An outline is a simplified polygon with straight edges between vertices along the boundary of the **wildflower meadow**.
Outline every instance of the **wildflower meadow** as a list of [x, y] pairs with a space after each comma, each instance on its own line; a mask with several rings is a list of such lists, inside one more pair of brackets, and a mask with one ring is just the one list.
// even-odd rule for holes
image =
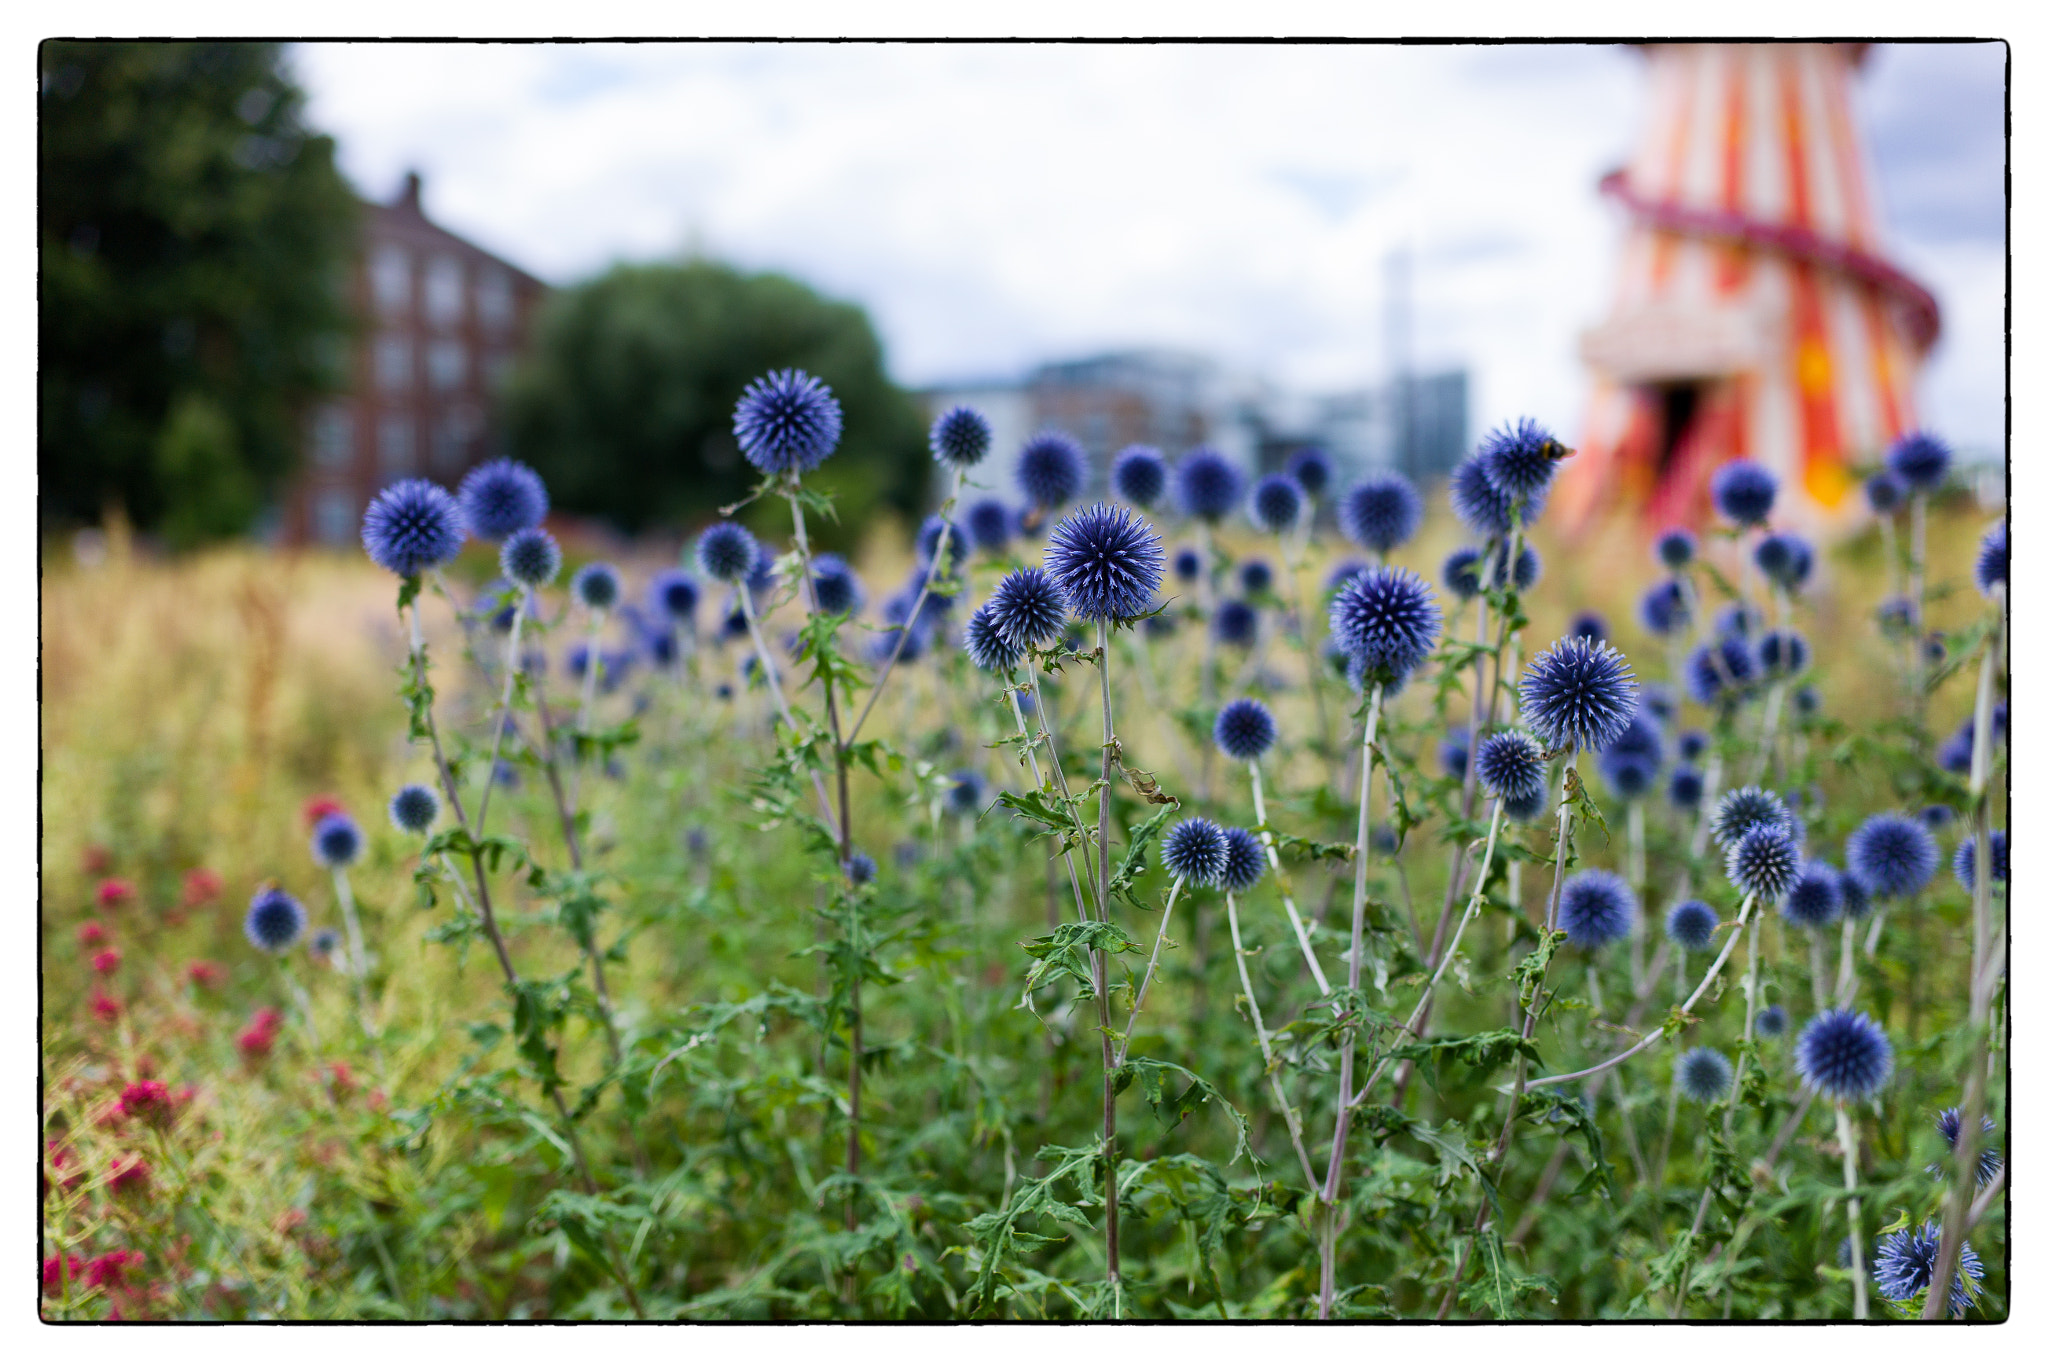
[[1430, 496], [1392, 472], [1346, 481], [1313, 449], [1258, 477], [1213, 451], [1124, 450], [1099, 475], [1074, 438], [1041, 432], [998, 486], [985, 417], [957, 406], [930, 429], [943, 504], [921, 527], [850, 527], [860, 552], [816, 551], [836, 505], [806, 481], [838, 448], [842, 411], [825, 384], [784, 369], [747, 387], [731, 426], [759, 485], [673, 555], [591, 556], [552, 521], [543, 480], [513, 461], [387, 487], [364, 515], [361, 556], [272, 556], [244, 547], [155, 564], [118, 542], [103, 565], [45, 564], [41, 1299], [45, 1320], [2002, 1320], [2006, 1315], [2007, 538], [1930, 435], [1907, 436], [1868, 469], [1850, 530], [1822, 543], [1777, 522], [1778, 479], [1753, 462], [1722, 467], [1704, 526], [1606, 525], [1564, 538], [1543, 516], [1566, 447], [1533, 419], [1493, 430]]

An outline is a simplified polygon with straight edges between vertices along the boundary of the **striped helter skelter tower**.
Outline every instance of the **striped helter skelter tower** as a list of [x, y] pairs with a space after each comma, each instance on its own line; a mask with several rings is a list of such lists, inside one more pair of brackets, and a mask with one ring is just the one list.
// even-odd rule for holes
[[1610, 513], [1640, 516], [1647, 530], [1709, 521], [1708, 483], [1717, 466], [1738, 456], [1754, 459], [1781, 476], [1778, 519], [1824, 534], [1860, 511], [1853, 470], [1876, 461], [1890, 442], [1914, 428], [1913, 384], [1922, 359], [1939, 332], [1939, 309], [1929, 293], [1884, 259], [1865, 152], [1852, 112], [1848, 89], [1863, 49], [1853, 44], [1673, 44], [1648, 47], [1649, 113], [1631, 162], [1600, 185], [1629, 215], [1613, 309], [1580, 343], [1595, 382], [1577, 457], [1566, 465], [1557, 501], [1567, 525]]

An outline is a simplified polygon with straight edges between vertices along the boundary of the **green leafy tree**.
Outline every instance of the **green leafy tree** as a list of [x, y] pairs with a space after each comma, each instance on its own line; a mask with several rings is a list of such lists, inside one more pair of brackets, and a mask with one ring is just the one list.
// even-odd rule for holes
[[349, 322], [344, 284], [356, 231], [357, 200], [334, 166], [334, 142], [302, 125], [303, 95], [285, 70], [279, 45], [238, 43], [44, 43], [39, 129], [40, 359], [39, 467], [45, 527], [95, 522], [113, 508], [178, 545], [246, 530], [294, 466], [301, 416], [309, 399], [341, 386]]
[[820, 539], [830, 543], [884, 502], [908, 512], [917, 508], [929, 462], [916, 405], [887, 378], [880, 342], [862, 308], [825, 298], [796, 280], [777, 274], [744, 274], [722, 263], [692, 261], [623, 266], [551, 298], [537, 326], [536, 344], [508, 390], [508, 426], [513, 449], [545, 476], [557, 505], [606, 518], [631, 531], [656, 523], [688, 524], [743, 496], [756, 479], [732, 438], [732, 409], [747, 383], [774, 367], [797, 366], [828, 382], [843, 406], [846, 430], [838, 453], [805, 482], [835, 494], [840, 520], [817, 527]]

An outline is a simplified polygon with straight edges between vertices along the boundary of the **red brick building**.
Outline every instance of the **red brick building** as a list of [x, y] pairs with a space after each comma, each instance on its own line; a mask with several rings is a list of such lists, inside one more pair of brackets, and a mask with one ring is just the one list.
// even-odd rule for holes
[[528, 334], [534, 312], [547, 290], [539, 280], [427, 220], [420, 203], [420, 176], [410, 173], [393, 204], [365, 204], [363, 247], [351, 271], [350, 286], [363, 329], [349, 364], [349, 391], [315, 407], [306, 421], [304, 461], [284, 503], [281, 530], [286, 542], [344, 544], [356, 541], [363, 509], [379, 489], [400, 478], [424, 475], [452, 488], [467, 469], [499, 450], [494, 400]]

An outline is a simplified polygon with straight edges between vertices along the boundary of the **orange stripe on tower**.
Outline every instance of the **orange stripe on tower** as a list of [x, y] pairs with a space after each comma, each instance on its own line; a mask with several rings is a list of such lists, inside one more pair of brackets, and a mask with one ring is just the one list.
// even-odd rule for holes
[[[1837, 68], [1823, 84], [1823, 93], [1844, 201], [1846, 236], [1851, 245], [1864, 249], [1873, 245], [1871, 228], [1875, 225], [1846, 99], [1847, 77]], [[1863, 321], [1873, 383], [1877, 397], [1882, 440], [1887, 445], [1904, 432], [1900, 407], [1898, 378], [1893, 364], [1894, 340], [1892, 328], [1887, 326], [1885, 298], [1873, 287], [1858, 288], [1857, 309]]]
[[[1665, 182], [1661, 191], [1666, 199], [1684, 198], [1685, 157], [1690, 139], [1695, 92], [1694, 85], [1699, 63], [1674, 54], [1679, 73], [1673, 96], [1676, 106], [1663, 164]], [[1653, 294], [1659, 291], [1669, 279], [1679, 241], [1675, 233], [1659, 232], [1653, 235], [1650, 277]]]
[[[1743, 46], [1724, 49], [1728, 55], [1726, 98], [1723, 106], [1722, 159], [1720, 170], [1720, 208], [1732, 212], [1743, 212], [1749, 207], [1743, 202], [1747, 154], [1746, 127], [1749, 49]], [[1739, 246], [1723, 244], [1715, 248], [1718, 264], [1715, 283], [1719, 294], [1734, 293], [1747, 283], [1749, 274], [1748, 252]]]
[[[1850, 485], [1841, 450], [1833, 380], [1834, 361], [1829, 346], [1818, 280], [1810, 262], [1791, 262], [1791, 305], [1794, 353], [1794, 377], [1802, 426], [1802, 482], [1810, 497], [1830, 508], [1839, 505]], [[1811, 199], [1807, 173], [1807, 131], [1801, 109], [1796, 47], [1778, 65], [1781, 123], [1787, 166], [1791, 216], [1795, 226], [1812, 228]]]

